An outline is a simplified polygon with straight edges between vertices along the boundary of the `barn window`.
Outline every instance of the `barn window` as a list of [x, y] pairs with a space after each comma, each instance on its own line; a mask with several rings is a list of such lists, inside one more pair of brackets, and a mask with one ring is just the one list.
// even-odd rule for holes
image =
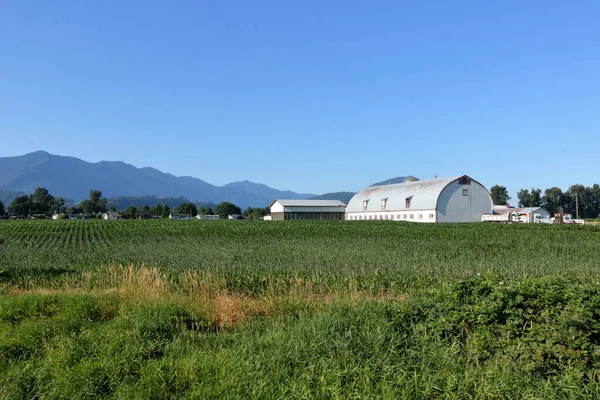
[[414, 219], [414, 214], [410, 214], [410, 219]]
[[407, 213], [406, 215], [405, 213], [403, 216], [403, 219], [407, 219], [408, 217]]
[[382, 220], [383, 218], [383, 216], [381, 215], [379, 215], [379, 220]]
[[392, 220], [394, 220], [394, 215], [392, 214], [390, 218]]
[[434, 214], [429, 214], [429, 219], [434, 219]]
[[370, 216], [369, 214], [369, 220], [373, 219], [372, 218], [371, 214]]
[[367, 209], [368, 201], [370, 200], [364, 200], [363, 203], [363, 211], [366, 211]]
[[464, 176], [460, 178], [459, 177], [458, 183], [461, 185], [470, 185], [471, 181], [468, 177]]
[[421, 220], [422, 218], [422, 214], [418, 214], [418, 219]]
[[464, 196], [468, 196], [468, 190], [467, 188], [463, 188], [462, 191], [462, 195]]
[[413, 196], [409, 196], [411, 197], [407, 197], [406, 200], [406, 208], [410, 208], [411, 204], [411, 201]]
[[397, 219], [401, 219], [401, 215], [399, 213], [397, 216]]
[[387, 198], [383, 199], [381, 201], [381, 209], [384, 210], [386, 209]]
[[385, 218], [387, 221], [389, 218], [389, 217], [386, 213]]

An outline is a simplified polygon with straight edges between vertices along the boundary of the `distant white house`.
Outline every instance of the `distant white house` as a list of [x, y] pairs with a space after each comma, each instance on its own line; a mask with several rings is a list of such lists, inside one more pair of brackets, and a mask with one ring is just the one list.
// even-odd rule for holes
[[272, 216], [270, 213], [269, 215], [265, 215], [262, 219], [266, 221], [270, 221], [272, 220]]
[[109, 212], [103, 213], [101, 214], [101, 218], [105, 220], [112, 220], [121, 219], [121, 215], [119, 213], [111, 211], [107, 211]]
[[507, 212], [516, 212], [519, 216], [520, 220], [524, 222], [532, 222], [536, 219], [536, 215], [540, 218], [547, 219], [551, 217], [549, 212], [544, 209], [540, 207], [533, 207], [511, 208], [513, 207], [495, 205], [493, 211], [494, 214], [503, 214]]
[[191, 214], [172, 214], [172, 212], [169, 216], [170, 219], [177, 220], [190, 220], [193, 218]]
[[196, 217], [197, 219], [202, 220], [218, 220], [219, 218], [219, 216], [217, 215], [202, 215], [198, 214]]

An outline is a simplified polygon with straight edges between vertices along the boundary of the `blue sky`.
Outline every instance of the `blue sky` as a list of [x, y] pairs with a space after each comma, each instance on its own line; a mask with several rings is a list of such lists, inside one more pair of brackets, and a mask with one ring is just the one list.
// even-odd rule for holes
[[191, 175], [219, 185], [245, 179], [284, 189], [316, 193], [361, 189], [375, 181], [411, 174], [423, 179], [467, 173], [487, 186], [504, 184], [514, 197], [518, 188], [600, 184], [600, 1], [440, 1], [436, 2], [270, 1], [197, 1], [183, 2], [111, 1], [95, 2], [65, 1], [0, 2], [0, 156], [14, 156], [37, 150], [78, 157], [88, 161], [121, 160], [139, 167], [150, 166], [178, 175]]

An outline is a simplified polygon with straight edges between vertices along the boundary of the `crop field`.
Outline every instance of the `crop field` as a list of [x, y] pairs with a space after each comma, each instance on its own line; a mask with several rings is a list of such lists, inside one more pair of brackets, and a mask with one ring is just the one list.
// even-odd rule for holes
[[0, 371], [0, 398], [512, 398], [593, 398], [600, 395], [600, 226], [448, 224], [429, 225], [393, 222], [309, 221], [157, 221], [41, 220], [37, 221], [0, 221]]

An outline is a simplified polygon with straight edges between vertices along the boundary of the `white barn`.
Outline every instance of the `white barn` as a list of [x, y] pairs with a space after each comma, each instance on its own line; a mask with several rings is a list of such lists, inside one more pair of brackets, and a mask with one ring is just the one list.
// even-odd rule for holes
[[271, 220], [343, 220], [347, 206], [342, 202], [338, 200], [287, 200], [277, 199], [272, 202], [270, 206], [271, 216]]
[[397, 184], [393, 184], [370, 187], [356, 194], [349, 203], [346, 210], [346, 220], [387, 220], [432, 223], [437, 222], [480, 222], [483, 214], [492, 212], [493, 204], [489, 191], [482, 185], [468, 176], [463, 175], [453, 177], [422, 181], [407, 181]]

